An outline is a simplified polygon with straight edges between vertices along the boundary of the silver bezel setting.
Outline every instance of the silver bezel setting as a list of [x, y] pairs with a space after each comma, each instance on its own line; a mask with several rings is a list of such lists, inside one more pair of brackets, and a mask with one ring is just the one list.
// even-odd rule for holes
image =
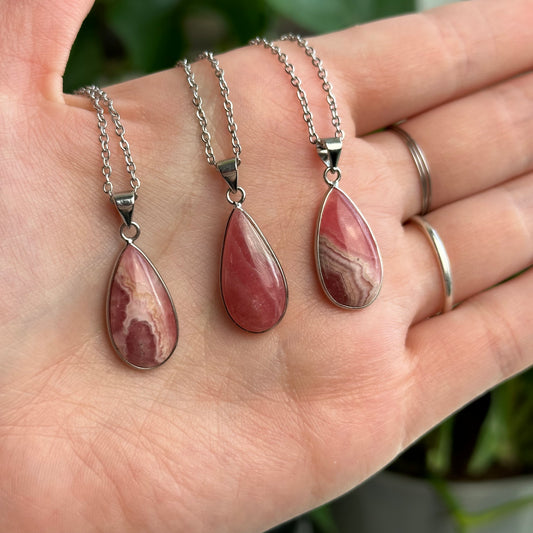
[[[338, 185], [336, 181], [326, 193], [322, 202], [317, 219], [315, 234], [315, 242], [314, 247], [316, 267], [321, 286], [328, 299], [337, 306], [346, 309], [363, 309], [371, 305], [376, 299], [380, 293], [383, 281], [383, 264], [380, 250], [372, 230], [366, 219], [351, 198]], [[330, 195], [335, 188], [342, 193], [349, 201], [368, 228], [377, 250], [381, 272], [381, 280], [374, 298], [364, 305], [362, 306], [348, 306], [340, 303], [332, 297], [327, 288], [323, 279], [319, 254], [319, 230], [325, 206]]]
[[[221, 255], [219, 283], [221, 292], [221, 296], [226, 312], [233, 322], [236, 325], [244, 331], [255, 334], [261, 334], [271, 330], [279, 324], [285, 315], [288, 305], [288, 285], [284, 271], [274, 251], [266, 238], [253, 218], [242, 208], [240, 204], [236, 204], [228, 217], [224, 234], [222, 251]], [[227, 307], [226, 304], [222, 287], [222, 262], [229, 223], [233, 215], [237, 209], [243, 213], [267, 248], [271, 254], [282, 275], [285, 291], [285, 303], [283, 311], [276, 323], [266, 330], [258, 331], [252, 331], [247, 329], [234, 320]]]
[[[120, 359], [130, 367], [140, 370], [151, 370], [159, 367], [169, 360], [177, 347], [179, 336], [179, 322], [173, 300], [167, 286], [166, 285], [158, 270], [144, 252], [132, 242], [127, 241], [126, 244], [119, 254], [114, 264], [108, 284], [106, 300], [106, 321], [109, 338], [114, 349]], [[110, 326], [110, 311], [109, 307], [110, 299], [110, 293], [112, 284], [118, 265], [123, 254], [126, 250], [128, 246], [132, 246], [140, 253], [153, 269], [163, 286], [169, 298], [171, 304], [176, 325], [176, 341], [169, 355], [160, 363], [154, 366], [146, 367], [138, 366], [126, 360], [114, 341]]]

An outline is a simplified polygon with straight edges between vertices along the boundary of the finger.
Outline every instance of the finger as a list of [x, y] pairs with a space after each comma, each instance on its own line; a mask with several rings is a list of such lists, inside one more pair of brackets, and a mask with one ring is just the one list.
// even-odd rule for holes
[[[412, 393], [409, 397], [406, 412], [417, 413], [413, 418], [415, 426], [410, 429], [409, 441], [427, 430], [434, 420], [443, 418], [489, 388], [533, 364], [533, 339], [531, 295], [533, 291], [533, 269], [518, 277], [476, 296], [452, 312], [422, 322], [411, 328], [407, 340], [407, 346], [413, 357], [413, 384], [409, 389]], [[420, 406], [426, 405], [428, 398], [432, 398], [433, 410], [426, 410]]]
[[[530, 133], [533, 128], [533, 74], [529, 74], [438, 107], [411, 119], [401, 125], [423, 150], [429, 165], [431, 180], [431, 210], [471, 195], [523, 174], [533, 169], [533, 140]], [[383, 131], [366, 137], [373, 147], [383, 152], [392, 171], [395, 204], [403, 221], [421, 210], [421, 186], [420, 177], [411, 154], [403, 140], [391, 131]]]
[[[310, 40], [324, 60], [337, 96], [341, 96], [351, 110], [360, 136], [490, 84], [530, 69], [533, 64], [531, 52], [533, 45], [533, 3], [529, 0], [475, 0], [450, 5], [426, 13], [385, 20], [352, 28], [336, 34], [335, 39], [327, 36]], [[305, 60], [299, 58], [296, 66], [297, 70], [304, 67]], [[341, 102], [341, 116], [344, 107]]]
[[92, 6], [93, 0], [49, 0], [37, 2], [30, 0], [3, 0], [0, 4], [0, 17], [2, 28], [0, 35], [0, 52], [2, 56], [2, 68], [0, 72], [0, 94], [16, 97], [28, 98], [38, 93], [42, 94], [46, 98], [60, 100], [62, 91], [62, 77], [72, 45], [83, 20]]
[[[449, 205], [429, 214], [425, 218], [441, 237], [450, 260], [453, 284], [453, 297], [456, 304], [500, 282], [532, 264], [533, 260], [533, 175], [527, 175], [494, 189]], [[412, 303], [415, 323], [442, 310], [443, 302], [442, 276], [432, 246], [421, 229], [410, 223], [405, 227], [405, 252], [403, 265], [400, 270], [409, 283], [403, 283], [404, 298], [407, 306]]]

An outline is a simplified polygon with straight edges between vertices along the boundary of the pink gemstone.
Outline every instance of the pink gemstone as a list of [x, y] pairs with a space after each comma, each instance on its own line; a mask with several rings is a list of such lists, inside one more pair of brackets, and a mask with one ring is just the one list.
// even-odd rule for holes
[[135, 245], [127, 244], [117, 260], [110, 284], [107, 306], [108, 327], [112, 342], [119, 356], [126, 362], [136, 367], [146, 369], [158, 366], [168, 359], [176, 347], [178, 338], [178, 328], [177, 319], [170, 295], [158, 273], [146, 256]]
[[327, 294], [334, 303], [343, 307], [354, 308], [366, 307], [374, 301], [380, 291], [382, 280], [382, 267], [380, 255], [376, 242], [368, 225], [357, 208], [347, 195], [336, 187], [332, 187], [326, 195], [318, 221], [316, 249], [317, 265], [322, 285]]
[[286, 310], [288, 293], [284, 273], [272, 249], [250, 216], [240, 208], [235, 208], [229, 218], [224, 239], [221, 267], [221, 287], [223, 300], [228, 313], [234, 322], [243, 329], [256, 333], [264, 332], [277, 324], [283, 316]]

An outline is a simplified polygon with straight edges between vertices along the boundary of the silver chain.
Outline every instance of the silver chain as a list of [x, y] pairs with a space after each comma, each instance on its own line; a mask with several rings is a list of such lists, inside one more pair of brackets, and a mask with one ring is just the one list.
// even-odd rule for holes
[[201, 138], [205, 145], [205, 151], [208, 163], [212, 165], [216, 165], [216, 162], [210, 140], [210, 135], [207, 129], [207, 120], [201, 103], [203, 103], [198, 91], [198, 86], [195, 81], [194, 74], [191, 69], [190, 65], [186, 59], [178, 61], [177, 66], [183, 67], [186, 74], [188, 83], [193, 92], [193, 103], [197, 109], [196, 114], [202, 130]]
[[110, 164], [110, 159], [109, 136], [107, 132], [107, 122], [105, 118], [105, 111], [100, 102], [103, 102], [107, 107], [115, 127], [115, 132], [120, 139], [119, 144], [123, 152], [126, 164], [126, 170], [131, 175], [130, 184], [135, 194], [141, 185], [140, 179], [136, 177], [136, 167], [131, 155], [129, 144], [125, 137], [125, 129], [121, 122], [120, 116], [114, 107], [113, 102], [103, 90], [96, 86], [92, 85], [77, 90], [76, 94], [88, 96], [91, 99], [93, 106], [97, 112], [98, 124], [100, 131], [99, 139], [102, 149], [101, 155], [103, 163], [102, 172], [104, 176], [105, 180], [103, 187], [104, 192], [113, 198], [113, 185], [111, 181], [112, 168]]
[[[237, 134], [237, 125], [234, 120], [233, 105], [229, 97], [229, 89], [224, 77], [224, 73], [217, 60], [214, 56], [212, 52], [205, 51], [199, 55], [199, 59], [207, 59], [213, 68], [218, 79], [221, 93], [224, 99], [224, 107], [228, 122], [228, 130], [231, 134], [233, 154], [234, 153], [237, 166], [241, 163], [240, 155], [242, 150]], [[177, 67], [183, 67], [186, 74], [188, 83], [193, 92], [193, 103], [197, 109], [196, 114], [202, 130], [201, 138], [205, 145], [205, 151], [208, 163], [212, 165], [217, 165], [211, 144], [211, 137], [207, 128], [207, 119], [202, 106], [203, 102], [199, 94], [199, 87], [195, 80], [194, 74], [188, 61], [185, 58], [177, 63]]]
[[[295, 72], [294, 65], [289, 62], [287, 54], [281, 51], [279, 47], [272, 42], [264, 38], [258, 37], [249, 42], [252, 45], [262, 45], [267, 49], [277, 56], [279, 61], [285, 66], [285, 72], [291, 76], [291, 84], [297, 89], [297, 95], [303, 110], [303, 118], [308, 127], [309, 133], [309, 141], [313, 144], [318, 144], [321, 140], [316, 132], [313, 121], [313, 116], [309, 108], [307, 96], [302, 87], [301, 81]], [[322, 82], [322, 88], [326, 92], [328, 105], [332, 116], [332, 123], [335, 128], [335, 137], [344, 140], [344, 132], [341, 127], [341, 121], [337, 109], [336, 100], [332, 90], [332, 86], [327, 77], [327, 72], [323, 65], [322, 61], [317, 55], [316, 51], [309, 44], [306, 40], [299, 36], [289, 33], [280, 38], [284, 41], [292, 41], [297, 43], [300, 47], [304, 48], [306, 55], [310, 57], [313, 65], [318, 71], [318, 76]]]

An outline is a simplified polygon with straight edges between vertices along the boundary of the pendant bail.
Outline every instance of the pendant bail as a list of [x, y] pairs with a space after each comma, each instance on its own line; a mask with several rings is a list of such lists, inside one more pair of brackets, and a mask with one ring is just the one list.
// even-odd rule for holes
[[216, 166], [219, 171], [224, 179], [230, 187], [232, 193], [237, 192], [238, 188], [237, 162], [235, 157], [229, 159], [223, 160], [216, 163]]
[[131, 226], [135, 200], [136, 198], [136, 193], [133, 191], [124, 192], [113, 194], [112, 200], [125, 224], [129, 227]]
[[318, 154], [324, 163], [328, 168], [334, 168], [338, 167], [338, 163], [340, 156], [342, 148], [342, 139], [339, 137], [335, 137], [331, 138], [327, 138], [318, 140], [316, 146]]

